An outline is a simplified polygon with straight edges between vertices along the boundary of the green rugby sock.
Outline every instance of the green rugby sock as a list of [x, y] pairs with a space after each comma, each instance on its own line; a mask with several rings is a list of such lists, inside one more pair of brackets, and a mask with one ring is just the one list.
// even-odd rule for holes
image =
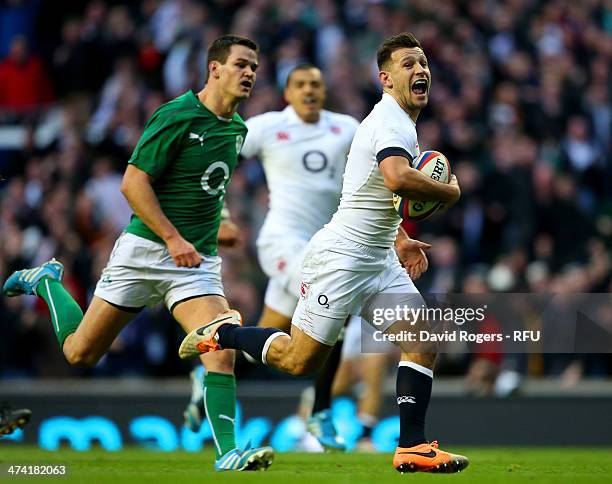
[[234, 427], [236, 404], [236, 386], [234, 374], [228, 374], [209, 372], [204, 376], [204, 402], [207, 418], [210, 424], [212, 430], [217, 458], [236, 448]]
[[66, 338], [71, 334], [75, 332], [83, 317], [83, 313], [80, 307], [59, 281], [43, 277], [36, 287], [36, 293], [46, 302], [50, 312], [53, 324], [53, 327], [61, 349]]

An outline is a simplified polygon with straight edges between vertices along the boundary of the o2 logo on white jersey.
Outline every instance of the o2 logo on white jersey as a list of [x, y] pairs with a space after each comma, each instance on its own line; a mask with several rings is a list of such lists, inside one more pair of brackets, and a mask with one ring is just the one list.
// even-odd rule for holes
[[[201, 178], [201, 186], [203, 190], [207, 193], [212, 196], [221, 195], [220, 199], [225, 192], [225, 186], [230, 176], [230, 171], [228, 165], [223, 161], [216, 161], [209, 166], [204, 173]], [[221, 169], [224, 175], [222, 180], [217, 187], [211, 187], [209, 184], [209, 180], [212, 174], [216, 169]]]
[[324, 294], [320, 294], [317, 299], [317, 301], [319, 305], [328, 309], [330, 308], [329, 302], [329, 298]]
[[328, 160], [326, 156], [323, 152], [316, 150], [312, 150], [304, 153], [302, 160], [304, 168], [308, 171], [314, 173], [319, 173], [323, 171], [327, 168], [328, 164]]

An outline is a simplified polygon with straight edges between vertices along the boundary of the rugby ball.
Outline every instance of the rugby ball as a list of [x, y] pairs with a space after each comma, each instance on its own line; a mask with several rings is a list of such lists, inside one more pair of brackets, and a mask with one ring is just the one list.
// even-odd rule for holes
[[[442, 153], [433, 150], [423, 151], [412, 163], [412, 166], [423, 173], [432, 178], [443, 183], [448, 183], [451, 175], [451, 170], [449, 161]], [[393, 199], [394, 208], [402, 219], [417, 221], [423, 220], [431, 216], [441, 207], [442, 203], [438, 201], [423, 201], [409, 200], [398, 195], [394, 194]]]

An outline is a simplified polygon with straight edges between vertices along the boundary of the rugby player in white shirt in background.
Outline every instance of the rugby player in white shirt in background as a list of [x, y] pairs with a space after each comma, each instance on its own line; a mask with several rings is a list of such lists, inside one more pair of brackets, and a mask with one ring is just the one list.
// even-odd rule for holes
[[[340, 206], [330, 222], [312, 238], [305, 256], [302, 271], [301, 297], [292, 320], [291, 336], [273, 328], [241, 327], [240, 314], [229, 311], [187, 335], [178, 352], [183, 359], [224, 348], [241, 349], [266, 364], [294, 375], [302, 375], [318, 371], [328, 357], [349, 314], [361, 314], [371, 323], [383, 295], [394, 295], [393, 304], [402, 307], [422, 307], [424, 302], [406, 271], [402, 268], [393, 247], [401, 220], [392, 203], [393, 194], [417, 200], [443, 202], [448, 209], [460, 198], [460, 190], [456, 177], [452, 176], [448, 184], [436, 181], [412, 167], [411, 161], [419, 154], [415, 120], [428, 103], [431, 75], [425, 54], [418, 40], [411, 33], [403, 33], [386, 39], [376, 52], [380, 80], [384, 92], [381, 100], [359, 126], [352, 143], [347, 163]], [[425, 437], [425, 419], [430, 400], [436, 352], [434, 344], [417, 346], [410, 342], [399, 341], [402, 352], [397, 374], [396, 393], [400, 419], [399, 440], [392, 466], [401, 472], [459, 472], [468, 466], [466, 457], [442, 451], [436, 441], [429, 442]], [[390, 320], [377, 325], [375, 329], [389, 336], [404, 336], [404, 332], [415, 330], [413, 324], [423, 325], [423, 321]], [[415, 247], [415, 255], [423, 251]]]
[[[269, 210], [257, 240], [259, 262], [269, 280], [265, 296], [264, 309], [257, 326], [277, 328], [289, 333], [292, 317], [300, 295], [301, 267], [307, 245], [313, 235], [329, 221], [339, 204], [347, 155], [359, 122], [350, 116], [323, 110], [326, 90], [321, 71], [312, 64], [302, 64], [293, 69], [288, 76], [284, 96], [288, 105], [283, 111], [269, 112], [253, 117], [246, 121], [248, 132], [241, 153], [244, 158], [258, 157], [262, 162], [269, 191]], [[344, 450], [344, 444], [337, 435], [331, 419], [331, 387], [341, 353], [341, 342], [338, 342], [315, 382], [315, 397], [311, 416], [307, 421], [307, 428], [325, 450]], [[199, 367], [192, 374], [192, 398], [185, 412], [185, 424], [194, 431], [198, 430], [203, 420], [202, 378], [203, 368]]]

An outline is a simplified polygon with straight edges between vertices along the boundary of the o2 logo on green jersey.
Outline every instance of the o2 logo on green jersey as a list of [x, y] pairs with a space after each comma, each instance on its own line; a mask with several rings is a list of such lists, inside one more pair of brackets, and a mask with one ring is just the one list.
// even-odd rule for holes
[[[228, 166], [225, 162], [221, 161], [216, 161], [209, 166], [204, 173], [201, 178], [201, 186], [203, 190], [207, 193], [212, 196], [216, 196], [220, 194], [222, 196], [225, 192], [225, 187], [226, 183], [229, 179], [230, 175], [230, 171]], [[210, 178], [215, 170], [219, 169], [223, 171], [223, 177], [221, 181], [217, 187], [211, 187], [209, 183]]]

